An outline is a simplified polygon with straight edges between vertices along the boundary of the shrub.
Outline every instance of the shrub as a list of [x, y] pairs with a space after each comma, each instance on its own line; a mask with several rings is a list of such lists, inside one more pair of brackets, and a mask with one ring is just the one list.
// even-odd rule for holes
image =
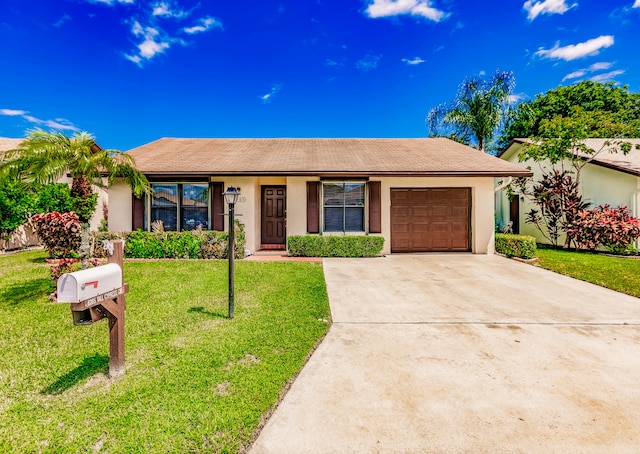
[[496, 252], [506, 255], [508, 257], [516, 257], [526, 259], [534, 258], [536, 249], [537, 247], [535, 238], [527, 235], [507, 234], [499, 233], [495, 235], [495, 248]]
[[0, 186], [0, 239], [8, 239], [11, 233], [28, 220], [29, 216], [32, 212], [33, 200], [33, 195], [26, 190], [19, 182], [8, 182]]
[[61, 213], [73, 211], [69, 185], [65, 183], [54, 183], [56, 184], [45, 185], [37, 190], [35, 204], [35, 213], [41, 213], [57, 212]]
[[573, 221], [566, 230], [567, 237], [574, 242], [578, 248], [595, 249], [601, 245], [605, 247], [612, 252], [620, 254], [626, 252], [629, 247], [640, 235], [640, 220], [631, 216], [626, 206], [621, 206], [612, 209], [608, 204], [603, 206], [598, 206], [592, 209], [579, 211]]
[[32, 220], [39, 238], [44, 244], [50, 258], [70, 258], [75, 256], [80, 246], [80, 242], [81, 228], [78, 216], [75, 212], [60, 213], [56, 212], [33, 215]]
[[[94, 257], [106, 257], [102, 242], [104, 240], [124, 239], [125, 243], [125, 258], [171, 258], [200, 259], [227, 259], [228, 236], [227, 232], [197, 230], [178, 232], [149, 232], [143, 231], [115, 233], [109, 232], [101, 232], [93, 233], [94, 243]], [[236, 221], [235, 246], [235, 258], [243, 258], [246, 242], [242, 224]]]
[[289, 255], [294, 256], [319, 257], [374, 257], [379, 255], [382, 250], [384, 243], [384, 238], [379, 236], [329, 236], [308, 235], [304, 236], [292, 236], [288, 238], [287, 243]]

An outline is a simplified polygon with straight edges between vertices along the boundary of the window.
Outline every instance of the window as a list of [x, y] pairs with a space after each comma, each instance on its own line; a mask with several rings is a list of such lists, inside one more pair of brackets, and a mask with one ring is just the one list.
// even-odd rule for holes
[[151, 199], [151, 222], [162, 221], [164, 229], [168, 231], [185, 230], [192, 230], [198, 228], [209, 229], [209, 185], [205, 183], [187, 183], [183, 184], [152, 184], [153, 192]]
[[361, 232], [365, 230], [365, 182], [356, 182], [352, 183], [346, 182], [325, 182], [323, 185], [323, 201], [324, 231], [329, 232]]
[[208, 218], [209, 188], [207, 184], [182, 184], [182, 223], [181, 230], [192, 230], [199, 227], [205, 230], [209, 228]]
[[164, 229], [169, 231], [173, 231], [177, 230], [177, 213], [178, 191], [177, 184], [152, 184], [153, 192], [151, 200], [151, 222], [162, 221]]

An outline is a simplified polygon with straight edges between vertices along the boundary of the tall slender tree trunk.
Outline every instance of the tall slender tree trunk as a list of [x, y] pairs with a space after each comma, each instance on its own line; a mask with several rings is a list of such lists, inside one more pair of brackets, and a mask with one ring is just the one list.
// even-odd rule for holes
[[81, 241], [79, 251], [79, 257], [81, 261], [82, 270], [90, 268], [90, 222], [82, 222], [81, 225]]

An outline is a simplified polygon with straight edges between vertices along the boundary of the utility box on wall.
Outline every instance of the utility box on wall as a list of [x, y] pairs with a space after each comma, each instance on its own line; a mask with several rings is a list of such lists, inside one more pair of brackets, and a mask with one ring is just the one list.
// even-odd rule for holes
[[122, 287], [122, 270], [120, 266], [114, 263], [62, 275], [58, 281], [57, 286], [57, 301], [60, 303], [77, 303], [86, 301]]

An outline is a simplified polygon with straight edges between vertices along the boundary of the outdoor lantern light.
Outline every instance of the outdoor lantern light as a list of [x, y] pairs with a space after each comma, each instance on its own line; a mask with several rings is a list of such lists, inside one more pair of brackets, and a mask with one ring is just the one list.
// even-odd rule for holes
[[241, 188], [237, 188], [235, 187], [231, 186], [227, 188], [227, 189], [223, 194], [225, 198], [226, 203], [231, 206], [236, 204], [238, 199], [239, 193], [240, 195], [239, 190]]
[[223, 194], [226, 202], [229, 206], [229, 222], [228, 245], [229, 270], [228, 273], [228, 292], [229, 318], [233, 320], [234, 314], [234, 254], [235, 256], [234, 247], [235, 240], [234, 235], [235, 232], [234, 227], [234, 207], [239, 195], [239, 188], [230, 186]]

